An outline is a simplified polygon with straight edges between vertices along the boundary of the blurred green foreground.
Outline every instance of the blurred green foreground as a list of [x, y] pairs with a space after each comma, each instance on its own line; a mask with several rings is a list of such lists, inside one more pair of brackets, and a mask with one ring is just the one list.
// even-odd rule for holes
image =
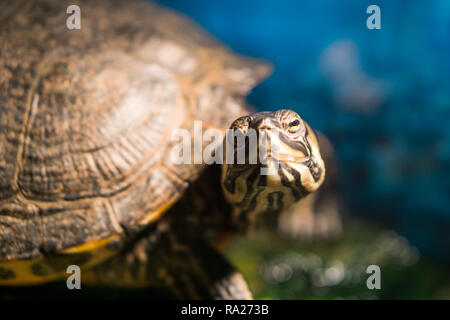
[[[338, 239], [333, 241], [301, 244], [283, 239], [273, 228], [259, 230], [250, 235], [235, 238], [227, 246], [225, 252], [228, 258], [245, 276], [256, 299], [450, 299], [450, 275], [447, 268], [427, 260], [421, 256], [417, 249], [410, 245], [407, 240], [394, 232], [380, 229], [361, 222], [346, 221], [343, 235]], [[82, 290], [67, 290], [64, 280], [42, 286], [20, 287], [0, 287], [0, 299], [157, 299], [171, 298], [162, 292], [146, 289], [125, 290], [116, 288], [96, 288], [82, 287]], [[366, 267], [373, 264], [380, 266], [381, 272], [381, 290], [369, 290], [365, 284], [370, 275], [366, 273]]]
[[[262, 229], [249, 236], [237, 238], [226, 247], [226, 256], [245, 274], [256, 299], [450, 299], [450, 275], [447, 268], [428, 261], [420, 256], [419, 251], [408, 243], [406, 239], [392, 231], [381, 230], [366, 223], [354, 221], [347, 223], [342, 236], [334, 241], [301, 244], [283, 239], [273, 230]], [[368, 290], [366, 283], [369, 276], [366, 272], [366, 268], [373, 263], [381, 268], [381, 290]]]

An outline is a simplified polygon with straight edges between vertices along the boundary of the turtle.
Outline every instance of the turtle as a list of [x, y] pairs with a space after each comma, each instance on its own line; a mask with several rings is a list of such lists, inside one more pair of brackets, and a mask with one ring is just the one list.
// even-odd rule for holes
[[[270, 74], [272, 67], [265, 61], [238, 55], [186, 17], [155, 3], [131, 1], [78, 1], [80, 28], [68, 29], [66, 20], [71, 18], [71, 1], [60, 0], [1, 1], [0, 13], [0, 286], [38, 285], [67, 278], [68, 266], [78, 266], [85, 285], [128, 288], [154, 287], [165, 290], [176, 298], [215, 299], [251, 299], [252, 295], [244, 278], [219, 252], [221, 240], [234, 233], [247, 230], [264, 216], [274, 216], [297, 203], [320, 187], [325, 177], [325, 167], [315, 131], [294, 111], [287, 109], [259, 112], [247, 103], [246, 96], [251, 89]], [[203, 155], [200, 162], [179, 163], [176, 156], [180, 151], [179, 133], [191, 137], [200, 132], [246, 134], [252, 129], [282, 151], [277, 159], [273, 149], [263, 158], [258, 156], [256, 163], [212, 162], [225, 148], [224, 139], [207, 152], [208, 141], [201, 141], [199, 149], [191, 145], [181, 151], [194, 150], [192, 156]], [[270, 173], [262, 175], [262, 167]]]

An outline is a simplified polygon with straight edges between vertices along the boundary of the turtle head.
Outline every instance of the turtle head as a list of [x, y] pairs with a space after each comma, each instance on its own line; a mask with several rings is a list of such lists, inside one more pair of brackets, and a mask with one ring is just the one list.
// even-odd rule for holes
[[291, 110], [282, 109], [274, 112], [260, 112], [239, 118], [233, 122], [227, 133], [224, 162], [222, 169], [222, 188], [226, 199], [234, 207], [234, 216], [239, 224], [246, 226], [254, 221], [257, 216], [262, 213], [274, 214], [281, 211], [318, 189], [324, 180], [325, 168], [320, 152], [317, 138], [314, 132], [306, 122], [295, 112]]

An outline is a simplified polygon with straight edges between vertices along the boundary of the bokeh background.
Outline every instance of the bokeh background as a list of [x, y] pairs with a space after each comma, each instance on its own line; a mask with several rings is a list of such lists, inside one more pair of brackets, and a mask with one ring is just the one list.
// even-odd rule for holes
[[[250, 103], [261, 109], [291, 108], [296, 110], [314, 127], [326, 133], [335, 146], [340, 166], [338, 181], [346, 213], [350, 218], [345, 222], [343, 236], [333, 241], [299, 244], [280, 239], [269, 231], [262, 230], [249, 239], [239, 239], [228, 247], [228, 256], [243, 269], [258, 297], [283, 298], [450, 298], [450, 109], [450, 1], [442, 0], [374, 1], [334, 0], [270, 1], [157, 0], [161, 3], [189, 16], [237, 53], [267, 59], [274, 64], [274, 74], [253, 91], [249, 98]], [[382, 265], [382, 289], [376, 292], [367, 290], [365, 268], [370, 263]], [[373, 3], [381, 8], [381, 30], [369, 30], [366, 26], [366, 8]]]

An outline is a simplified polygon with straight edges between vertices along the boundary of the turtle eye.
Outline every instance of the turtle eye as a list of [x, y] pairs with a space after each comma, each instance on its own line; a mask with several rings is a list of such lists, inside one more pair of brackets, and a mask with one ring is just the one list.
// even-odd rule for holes
[[295, 119], [289, 122], [289, 129], [288, 129], [290, 133], [294, 133], [298, 132], [301, 126], [300, 125], [300, 119], [296, 118]]

